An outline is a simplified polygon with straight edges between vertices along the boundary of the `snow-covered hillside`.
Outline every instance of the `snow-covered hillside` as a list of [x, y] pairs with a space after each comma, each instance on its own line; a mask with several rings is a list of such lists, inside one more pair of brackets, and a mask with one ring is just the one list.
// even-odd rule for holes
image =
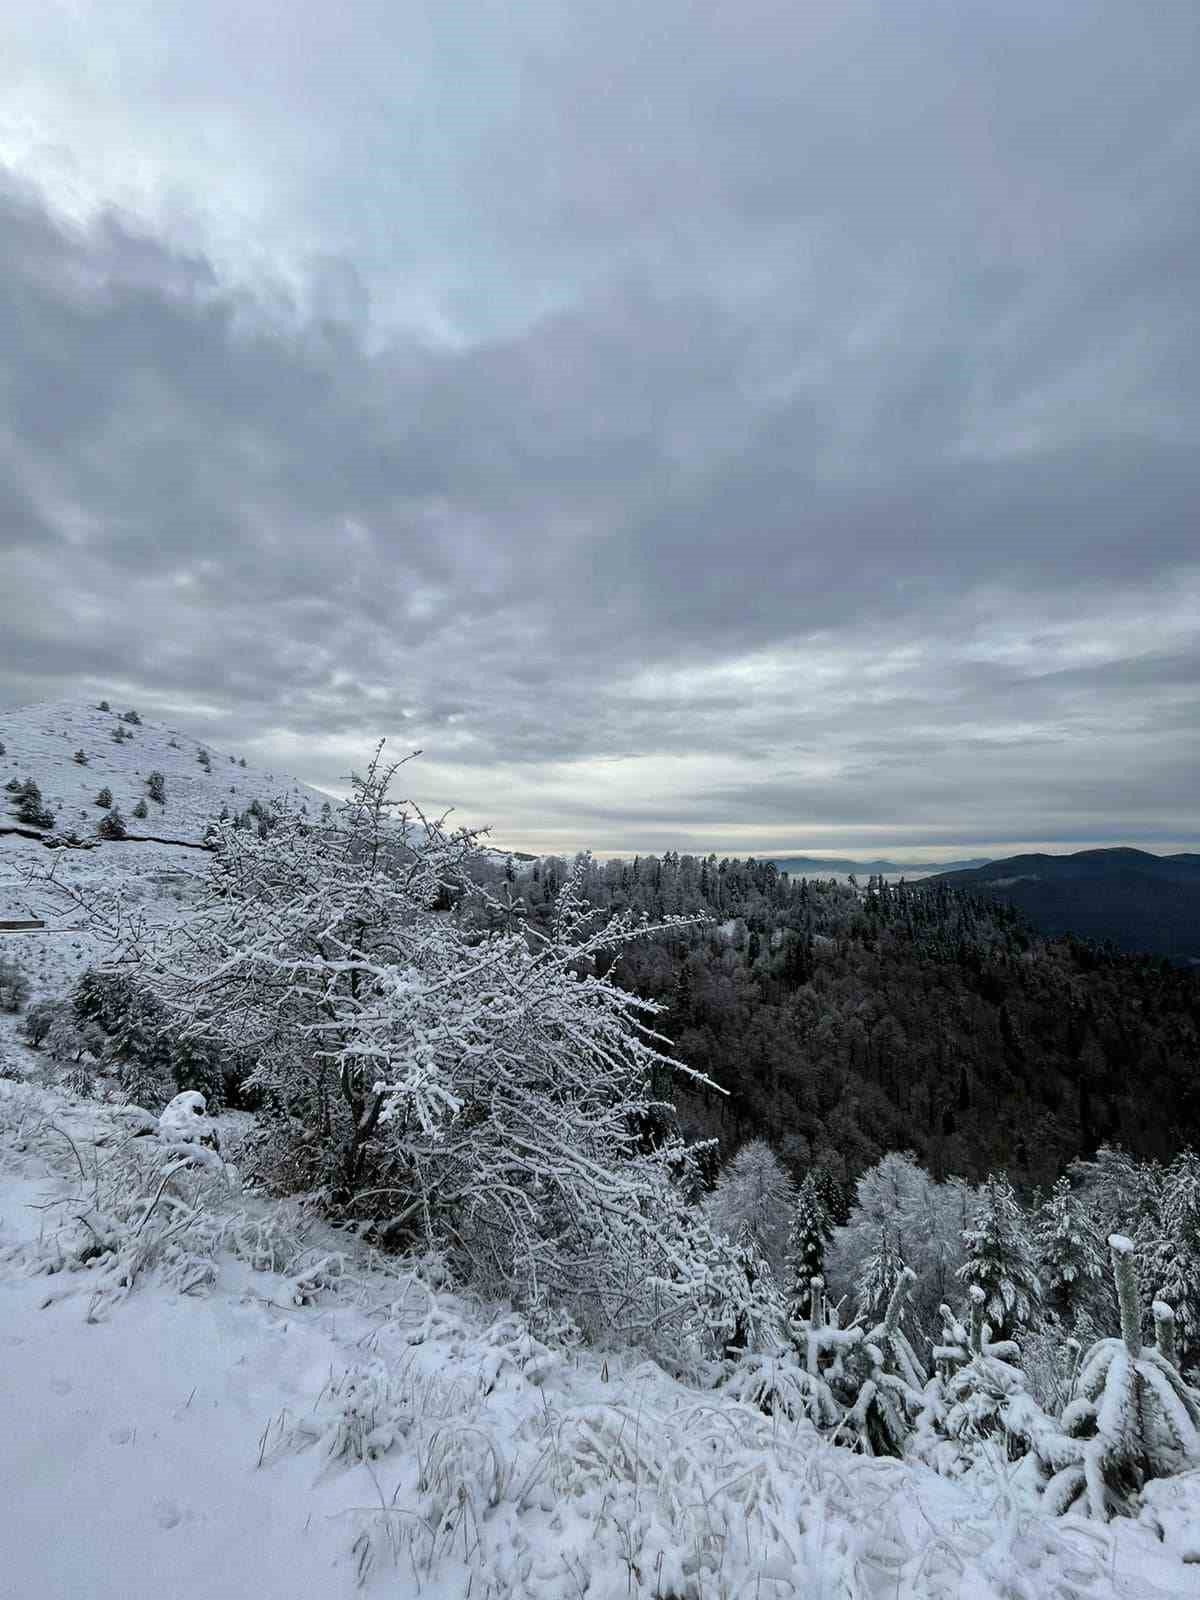
[[[26, 873], [52, 867], [59, 881], [89, 896], [119, 890], [128, 904], [155, 920], [172, 920], [184, 912], [210, 859], [199, 847], [208, 821], [223, 811], [237, 817], [257, 802], [266, 808], [281, 801], [316, 816], [331, 797], [285, 774], [258, 768], [183, 731], [151, 720], [128, 723], [119, 704], [109, 712], [71, 702], [53, 702], [0, 711], [0, 917], [45, 919], [45, 933], [0, 933], [0, 955], [18, 959], [31, 981], [35, 999], [60, 996], [100, 952], [100, 943], [66, 902], [28, 885]], [[127, 841], [98, 841], [93, 849], [48, 850], [41, 838], [75, 832], [82, 840], [97, 841], [96, 827], [109, 810], [95, 802], [105, 788], [124, 817], [129, 836]], [[3, 786], [11, 780], [34, 780], [54, 821], [50, 829], [20, 823], [13, 793]], [[147, 781], [155, 770], [163, 775], [162, 803], [151, 798]], [[0, 1035], [10, 1031], [15, 1019], [0, 1017]], [[143, 799], [148, 815], [139, 819], [134, 811]]]
[[129, 1138], [131, 1111], [20, 1082], [0, 1082], [0, 1439], [0, 1597], [55, 1600], [347, 1600], [356, 1593], [462, 1600], [1109, 1600], [1184, 1600], [1198, 1593], [1194, 1523], [1200, 1500], [1196, 1473], [1152, 1485], [1142, 1517], [1105, 1527], [1042, 1513], [1000, 1458], [953, 1482], [914, 1462], [866, 1459], [820, 1437], [809, 1423], [769, 1414], [721, 1389], [694, 1386], [635, 1353], [585, 1349], [530, 1326], [510, 1310], [454, 1294], [435, 1264], [380, 1258], [295, 1206], [246, 1193], [235, 1172], [211, 1159], [191, 1170], [177, 1145]]
[[[199, 844], [207, 822], [224, 808], [234, 816], [258, 801], [265, 806], [282, 798], [294, 807], [316, 813], [331, 797], [288, 775], [244, 764], [236, 752], [222, 751], [184, 731], [147, 719], [134, 724], [123, 719], [126, 708], [115, 703], [109, 712], [67, 701], [40, 704], [0, 711], [0, 785], [13, 778], [35, 780], [47, 808], [55, 814], [55, 829], [93, 836], [107, 808], [97, 805], [96, 796], [106, 788], [123, 814], [131, 837], [140, 835]], [[164, 775], [163, 800], [157, 803], [148, 792], [148, 779], [154, 770]], [[16, 826], [12, 794], [5, 791], [0, 825]], [[143, 819], [134, 818], [134, 809], [144, 798], [149, 814]], [[86, 764], [76, 761], [76, 751], [84, 754]]]

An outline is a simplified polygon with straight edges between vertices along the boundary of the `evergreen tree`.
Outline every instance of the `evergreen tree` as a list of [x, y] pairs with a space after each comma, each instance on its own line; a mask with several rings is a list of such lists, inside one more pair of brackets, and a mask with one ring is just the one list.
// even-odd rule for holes
[[1047, 1304], [1068, 1326], [1073, 1325], [1079, 1314], [1095, 1302], [1098, 1290], [1108, 1277], [1103, 1238], [1085, 1203], [1073, 1189], [1069, 1178], [1063, 1175], [1056, 1184], [1034, 1219], [1033, 1236], [1039, 1275]]
[[73, 760], [77, 765], [85, 766], [89, 764], [89, 759], [85, 751], [81, 748], [74, 751]]
[[97, 828], [98, 835], [103, 839], [110, 841], [118, 841], [127, 838], [127, 830], [124, 818], [118, 807], [114, 806], [100, 821]]
[[990, 1174], [982, 1190], [976, 1215], [962, 1234], [968, 1257], [956, 1275], [968, 1285], [978, 1285], [985, 1293], [984, 1312], [995, 1339], [1008, 1339], [1035, 1318], [1043, 1297], [1031, 1243], [1027, 1236], [1027, 1222], [1005, 1173]]
[[145, 799], [140, 798], [134, 808], [132, 814], [135, 818], [144, 819], [148, 816], [148, 808]]
[[52, 826], [55, 820], [54, 813], [45, 806], [40, 789], [34, 780], [28, 779], [14, 790], [16, 813], [18, 820], [31, 826], [44, 828]]
[[155, 768], [149, 775], [146, 781], [147, 791], [150, 799], [160, 805], [165, 805], [166, 801], [165, 782], [165, 775]]
[[113, 806], [113, 796], [111, 788], [104, 785], [97, 794], [95, 800], [95, 805], [107, 810]]
[[811, 1316], [811, 1279], [823, 1276], [825, 1250], [833, 1232], [833, 1224], [825, 1205], [814, 1173], [808, 1172], [798, 1191], [789, 1232], [785, 1265], [785, 1284], [790, 1308], [796, 1317]]
[[855, 1283], [858, 1313], [871, 1325], [884, 1316], [906, 1265], [895, 1230], [885, 1222], [876, 1227], [874, 1245], [864, 1257]]
[[1200, 1362], [1200, 1153], [1188, 1150], [1176, 1158], [1166, 1170], [1162, 1193], [1161, 1230], [1144, 1241], [1151, 1281], [1148, 1287], [1174, 1310], [1180, 1352], [1185, 1366]]

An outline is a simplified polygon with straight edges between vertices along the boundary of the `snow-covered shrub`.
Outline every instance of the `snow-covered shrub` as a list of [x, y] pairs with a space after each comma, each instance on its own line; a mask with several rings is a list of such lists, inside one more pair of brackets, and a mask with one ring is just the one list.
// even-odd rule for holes
[[114, 806], [100, 820], [97, 826], [97, 836], [107, 841], [121, 841], [127, 837], [127, 829], [124, 817], [118, 806]]
[[733, 1275], [728, 1252], [675, 1195], [689, 1158], [676, 1144], [645, 1150], [642, 1129], [667, 1110], [652, 1087], [678, 1069], [651, 1023], [660, 1008], [621, 989], [595, 969], [649, 929], [630, 913], [603, 923], [581, 895], [588, 864], [582, 857], [560, 891], [549, 928], [482, 933], [467, 920], [443, 914], [448, 891], [467, 892], [466, 867], [477, 844], [387, 797], [393, 772], [377, 755], [336, 818], [317, 826], [286, 810], [265, 837], [218, 822], [207, 895], [184, 929], [129, 946], [130, 969], [182, 1039], [204, 1041], [254, 1062], [251, 1079], [275, 1142], [332, 1202], [370, 1216], [387, 1216], [412, 1243], [443, 1250], [487, 1292], [548, 1296], [587, 1323], [661, 1341], [712, 1334], [704, 1324], [715, 1277]]
[[27, 1001], [31, 991], [30, 983], [24, 971], [16, 961], [9, 958], [0, 957], [0, 1011], [14, 1014], [20, 1011]]
[[39, 1048], [47, 1037], [59, 1013], [61, 1003], [42, 1001], [28, 1007], [20, 1025], [20, 1032], [30, 1046], [35, 1049]]
[[208, 1116], [204, 1095], [194, 1091], [188, 1091], [176, 1095], [163, 1110], [158, 1119], [159, 1137], [170, 1143], [198, 1143], [219, 1151], [219, 1139], [215, 1125]]

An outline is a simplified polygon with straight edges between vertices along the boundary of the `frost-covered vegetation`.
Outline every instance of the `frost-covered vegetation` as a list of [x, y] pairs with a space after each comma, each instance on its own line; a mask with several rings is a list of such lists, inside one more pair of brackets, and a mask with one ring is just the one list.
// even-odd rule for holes
[[[1200, 1477], [1200, 1158], [1188, 1150], [1150, 1161], [1108, 1145], [1074, 1158], [1039, 1191], [997, 1170], [958, 1177], [895, 1151], [854, 1170], [781, 1138], [687, 1142], [674, 1101], [722, 1093], [676, 1057], [670, 1013], [628, 981], [639, 950], [695, 949], [711, 930], [694, 916], [592, 907], [586, 856], [552, 879], [535, 913], [512, 876], [480, 866], [478, 840], [391, 798], [395, 770], [377, 757], [339, 811], [313, 815], [282, 805], [253, 829], [214, 818], [202, 891], [170, 922], [62, 883], [63, 901], [109, 939], [109, 956], [61, 998], [18, 996], [20, 1023], [0, 1088], [0, 1143], [17, 1182], [40, 1173], [36, 1224], [3, 1243], [7, 1287], [50, 1318], [80, 1305], [89, 1328], [132, 1316], [138, 1292], [209, 1304], [238, 1287], [317, 1337], [309, 1315], [340, 1307], [342, 1333], [323, 1382], [273, 1404], [253, 1444], [257, 1469], [280, 1483], [294, 1462], [314, 1463], [319, 1497], [354, 1476], [334, 1550], [344, 1580], [530, 1600], [566, 1594], [730, 1600], [736, 1595], [1115, 1596], [1121, 1558], [1157, 1575], [1143, 1593], [1188, 1593], [1187, 1505]], [[769, 954], [810, 983], [819, 961], [815, 934]]]

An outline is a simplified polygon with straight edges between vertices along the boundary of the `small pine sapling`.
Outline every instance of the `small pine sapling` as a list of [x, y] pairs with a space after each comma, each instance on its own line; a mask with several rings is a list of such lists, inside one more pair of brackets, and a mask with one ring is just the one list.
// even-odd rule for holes
[[89, 759], [86, 753], [83, 749], [77, 749], [74, 753], [73, 760], [77, 765], [85, 766], [89, 764]]
[[107, 786], [103, 786], [98, 792], [95, 798], [94, 804], [98, 807], [105, 809], [110, 809], [114, 804], [112, 790]]
[[898, 1273], [882, 1320], [867, 1331], [847, 1355], [842, 1376], [831, 1383], [832, 1393], [848, 1407], [833, 1437], [868, 1455], [902, 1457], [923, 1404], [923, 1392], [927, 1377], [899, 1326], [904, 1304], [916, 1280], [916, 1274], [906, 1266]]
[[99, 837], [107, 841], [119, 841], [127, 838], [127, 829], [124, 818], [119, 808], [114, 805], [100, 821], [97, 827], [97, 833]]
[[1141, 1488], [1152, 1478], [1165, 1477], [1200, 1466], [1200, 1393], [1185, 1383], [1174, 1365], [1173, 1315], [1164, 1302], [1155, 1306], [1157, 1348], [1143, 1346], [1134, 1245], [1128, 1237], [1114, 1233], [1109, 1240], [1121, 1320], [1121, 1337], [1097, 1340], [1084, 1359], [1074, 1397], [1063, 1410], [1059, 1429], [1034, 1441], [1046, 1508], [1057, 1515], [1075, 1508], [1098, 1520], [1135, 1513]]
[[132, 814], [135, 818], [142, 820], [148, 817], [148, 807], [144, 798], [140, 798], [133, 809]]

